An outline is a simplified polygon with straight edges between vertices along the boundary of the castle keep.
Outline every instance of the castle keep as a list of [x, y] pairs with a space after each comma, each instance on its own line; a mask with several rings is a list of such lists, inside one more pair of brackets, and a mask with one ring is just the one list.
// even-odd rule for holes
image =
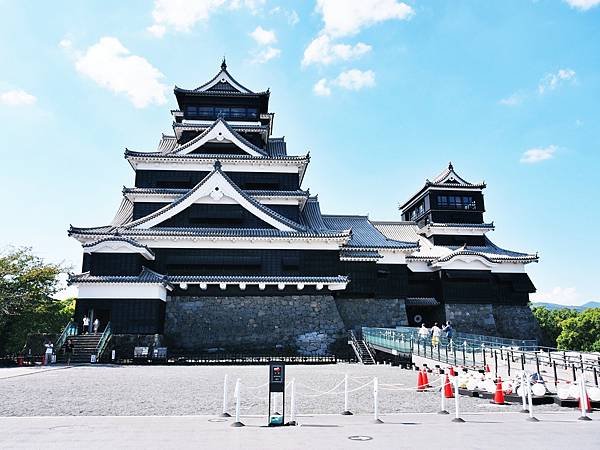
[[173, 111], [173, 135], [163, 135], [155, 152], [126, 151], [124, 156], [135, 172], [134, 186], [123, 188], [121, 205], [110, 224], [91, 228], [71, 227], [68, 233], [83, 245], [83, 273], [72, 275], [69, 281], [78, 287], [75, 319], [79, 325], [84, 314], [100, 320], [101, 328], [110, 322], [113, 334], [134, 335], [163, 335], [170, 348], [198, 351], [213, 347], [271, 349], [280, 344], [304, 353], [329, 352], [336, 341], [344, 340], [347, 330], [364, 326], [415, 325], [450, 319], [459, 331], [502, 335], [508, 337], [531, 337], [534, 321], [527, 305], [529, 293], [536, 291], [524, 269], [526, 264], [537, 261], [537, 255], [509, 251], [495, 245], [486, 236], [495, 226], [484, 221], [484, 183], [471, 183], [457, 173], [451, 164], [401, 205], [401, 221], [380, 223], [367, 217], [322, 214], [317, 197], [301, 186], [310, 155], [289, 155], [285, 139], [272, 136], [274, 115], [269, 110], [270, 91], [254, 92], [233, 79], [224, 61], [218, 74], [204, 85], [191, 90], [174, 87], [178, 109]]

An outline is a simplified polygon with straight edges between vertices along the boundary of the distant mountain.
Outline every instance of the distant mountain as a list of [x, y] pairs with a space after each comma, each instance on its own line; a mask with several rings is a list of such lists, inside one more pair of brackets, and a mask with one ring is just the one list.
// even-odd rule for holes
[[532, 302], [531, 305], [539, 307], [543, 306], [550, 310], [562, 309], [565, 308], [580, 311], [591, 308], [600, 308], [600, 301], [590, 301], [582, 305], [577, 306], [573, 305], [562, 305], [553, 303], [541, 302]]

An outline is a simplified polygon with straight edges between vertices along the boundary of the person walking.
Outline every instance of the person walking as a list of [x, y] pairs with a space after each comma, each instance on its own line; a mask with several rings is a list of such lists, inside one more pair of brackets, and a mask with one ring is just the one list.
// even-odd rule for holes
[[65, 349], [65, 354], [67, 359], [67, 363], [68, 367], [70, 365], [71, 357], [74, 352], [74, 345], [71, 339], [66, 340]]
[[86, 315], [84, 315], [82, 320], [83, 326], [82, 330], [82, 334], [87, 334], [89, 331], [90, 320], [88, 316]]
[[98, 318], [96, 318], [93, 323], [93, 330], [94, 334], [98, 333], [99, 325], [100, 327], [100, 322]]
[[439, 343], [440, 335], [441, 337], [441, 330], [438, 326], [437, 322], [435, 322], [434, 325], [431, 330], [432, 334], [432, 346], [437, 347]]
[[418, 334], [419, 339], [424, 341], [425, 340], [427, 339], [429, 335], [429, 331], [424, 322], [421, 326], [419, 329]]

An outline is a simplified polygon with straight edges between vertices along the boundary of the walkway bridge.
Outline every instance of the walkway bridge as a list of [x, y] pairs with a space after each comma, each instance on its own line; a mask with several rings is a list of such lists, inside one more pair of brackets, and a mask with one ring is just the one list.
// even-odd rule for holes
[[399, 327], [395, 329], [362, 327], [362, 340], [373, 352], [376, 360], [385, 361], [398, 356], [409, 359], [418, 364], [460, 366], [477, 370], [489, 370], [500, 376], [510, 376], [513, 371], [525, 370], [541, 374], [557, 383], [559, 381], [574, 381], [582, 372], [598, 386], [598, 376], [600, 372], [600, 353], [585, 353], [538, 346], [536, 340], [519, 340], [463, 333], [454, 333], [452, 340], [442, 336], [436, 346], [431, 337], [419, 337], [418, 328], [408, 327]]

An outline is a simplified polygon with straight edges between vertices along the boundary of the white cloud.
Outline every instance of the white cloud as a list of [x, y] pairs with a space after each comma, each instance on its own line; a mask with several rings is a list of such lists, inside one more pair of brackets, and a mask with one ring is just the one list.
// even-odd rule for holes
[[394, 0], [317, 0], [316, 10], [323, 15], [324, 27], [324, 31], [331, 36], [338, 37], [352, 35], [357, 33], [362, 29], [380, 22], [394, 19], [399, 20], [408, 20], [414, 15], [414, 11], [408, 4]]
[[211, 15], [223, 8], [234, 10], [245, 8], [255, 14], [261, 6], [265, 4], [266, 0], [154, 0], [154, 7], [152, 13], [154, 23], [147, 28], [147, 31], [157, 37], [162, 37], [169, 30], [173, 30], [179, 32], [188, 32], [199, 22], [208, 20]]
[[265, 29], [258, 25], [255, 30], [249, 34], [259, 45], [268, 45], [276, 43], [277, 41], [276, 35], [274, 31]]
[[166, 28], [164, 25], [156, 24], [155, 24], [148, 27], [147, 26], [147, 31], [154, 35], [154, 36], [159, 38], [163, 37], [166, 32]]
[[313, 91], [316, 95], [323, 96], [327, 96], [331, 95], [331, 89], [333, 86], [349, 90], [357, 91], [369, 87], [375, 86], [375, 73], [371, 70], [363, 71], [356, 69], [350, 69], [350, 70], [342, 72], [334, 79], [330, 81], [325, 78], [320, 79], [313, 87]]
[[280, 56], [281, 50], [277, 48], [271, 47], [267, 47], [255, 53], [253, 59], [252, 57], [252, 62], [260, 64], [265, 63], [271, 60]]
[[567, 3], [573, 8], [583, 11], [586, 11], [596, 6], [600, 5], [600, 0], [563, 0]]
[[90, 47], [82, 54], [76, 57], [75, 66], [78, 71], [91, 79], [101, 86], [119, 94], [125, 94], [136, 108], [143, 108], [151, 104], [162, 104], [166, 102], [165, 93], [168, 87], [159, 81], [165, 76], [144, 58], [133, 54], [115, 37], [102, 37], [98, 42]]
[[305, 50], [302, 65], [307, 66], [311, 64], [329, 64], [336, 61], [342, 60], [344, 61], [357, 58], [371, 51], [371, 46], [360, 42], [353, 46], [346, 44], [332, 44], [331, 39], [328, 35], [323, 34], [312, 41]]
[[549, 73], [544, 76], [540, 82], [538, 86], [538, 92], [541, 96], [548, 91], [554, 90], [558, 87], [564, 82], [570, 81], [575, 82], [576, 73], [574, 70], [568, 69], [561, 69], [555, 73]]
[[0, 103], [9, 106], [25, 106], [34, 104], [38, 100], [35, 96], [23, 90], [17, 89], [13, 90], [10, 90], [0, 93]]
[[575, 287], [569, 287], [565, 288], [559, 287], [555, 287], [551, 290], [546, 292], [536, 292], [530, 296], [532, 302], [546, 302], [564, 305], [580, 305], [582, 302], [580, 295]]
[[269, 11], [270, 15], [278, 14], [282, 15], [286, 18], [289, 25], [293, 26], [300, 22], [300, 18], [298, 14], [295, 10], [289, 10], [285, 9], [280, 6], [276, 6]]
[[331, 89], [329, 86], [328, 80], [325, 78], [321, 78], [313, 87], [313, 91], [316, 95], [321, 96], [330, 96], [331, 94]]
[[367, 87], [373, 87], [375, 84], [375, 73], [371, 70], [363, 71], [356, 69], [352, 69], [341, 73], [334, 81], [336, 85], [345, 89], [357, 91]]
[[67, 38], [63, 38], [59, 43], [59, 47], [64, 48], [62, 49], [68, 50], [72, 48], [72, 42], [71, 40]]
[[520, 162], [522, 163], [533, 164], [541, 162], [550, 159], [554, 158], [555, 153], [558, 148], [554, 145], [550, 145], [544, 148], [532, 148], [525, 151], [522, 155]]
[[517, 106], [521, 104], [523, 102], [524, 96], [522, 93], [514, 93], [509, 96], [500, 100], [499, 101], [500, 104], [506, 106]]

